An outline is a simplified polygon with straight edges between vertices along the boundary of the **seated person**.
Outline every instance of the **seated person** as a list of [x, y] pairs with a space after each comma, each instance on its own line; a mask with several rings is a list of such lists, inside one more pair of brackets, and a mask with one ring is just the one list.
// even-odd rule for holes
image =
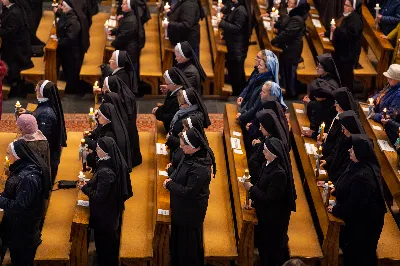
[[339, 88], [341, 85], [340, 77], [334, 61], [331, 54], [327, 53], [317, 56], [317, 58], [318, 64], [316, 69], [317, 73], [320, 76], [317, 78], [320, 78], [326, 81], [330, 84], [335, 88]]
[[393, 64], [389, 67], [388, 71], [382, 74], [388, 79], [388, 85], [382, 90], [373, 97], [374, 101], [374, 115], [370, 117], [376, 122], [380, 122], [383, 117], [382, 114], [383, 110], [386, 108], [387, 112], [386, 113], [388, 116], [392, 115], [394, 109], [400, 107], [400, 64]]
[[397, 141], [399, 137], [400, 131], [400, 107], [399, 107], [394, 110], [394, 111], [391, 116], [387, 116], [381, 120], [382, 123], [384, 127], [386, 133], [390, 141], [394, 146], [395, 144], [396, 149], [399, 149], [400, 145], [400, 141]]
[[[380, 10], [380, 15], [379, 13], [376, 19], [377, 19], [379, 23], [379, 27], [385, 35], [389, 34], [397, 25], [400, 21], [400, 1], [396, 0], [387, 0], [385, 2]], [[373, 14], [375, 15], [375, 11]]]
[[186, 89], [190, 87], [189, 82], [183, 73], [182, 73], [178, 68], [174, 67], [164, 72], [164, 77], [165, 85], [160, 86], [162, 93], [167, 94], [163, 105], [153, 108], [152, 113], [158, 121], [162, 121], [164, 125], [165, 130], [168, 132], [170, 128], [170, 124], [175, 114], [179, 110], [179, 106], [177, 97], [177, 93], [181, 88]]
[[[312, 82], [309, 87], [309, 91], [310, 97], [305, 96], [303, 100], [306, 106], [307, 110], [307, 115], [310, 121], [310, 130], [303, 130], [302, 135], [309, 137], [316, 139], [319, 132], [319, 128], [323, 121], [326, 125], [330, 125], [334, 117], [336, 116], [335, 103], [332, 93], [332, 89], [331, 85], [327, 82], [321, 79], [317, 79]], [[310, 98], [315, 98], [315, 101], [311, 101]]]

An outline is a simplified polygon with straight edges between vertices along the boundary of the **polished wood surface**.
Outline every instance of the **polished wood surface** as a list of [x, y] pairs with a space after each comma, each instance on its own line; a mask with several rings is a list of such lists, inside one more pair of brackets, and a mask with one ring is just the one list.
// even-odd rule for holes
[[203, 84], [203, 95], [210, 95], [211, 93], [211, 89], [210, 87], [214, 80], [214, 75], [213, 62], [212, 51], [210, 43], [210, 37], [209, 39], [207, 24], [206, 19], [204, 19], [199, 21], [200, 27], [200, 37], [201, 35], [200, 44], [200, 63], [202, 66], [207, 76], [206, 80]]
[[255, 44], [253, 44], [249, 45], [248, 50], [247, 56], [245, 62], [245, 73], [246, 79], [248, 79], [252, 73], [254, 69], [255, 63], [255, 59], [257, 55], [261, 50], [260, 46], [257, 39], [257, 35], [255, 30], [254, 29], [251, 38], [251, 42]]

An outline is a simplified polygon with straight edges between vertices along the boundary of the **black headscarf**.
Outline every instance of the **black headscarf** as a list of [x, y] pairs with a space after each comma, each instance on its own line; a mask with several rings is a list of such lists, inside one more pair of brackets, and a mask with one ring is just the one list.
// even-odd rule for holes
[[189, 128], [196, 128], [199, 132], [203, 133], [204, 131], [204, 127], [202, 121], [198, 119], [198, 116], [189, 116], [181, 121], [183, 124], [187, 123]]
[[279, 99], [275, 96], [266, 96], [266, 97], [262, 99], [262, 105], [263, 109], [269, 109], [275, 112], [276, 115], [280, 123], [286, 134], [288, 141], [290, 138], [289, 131], [289, 127], [287, 119], [283, 111], [283, 106], [279, 103]]
[[118, 198], [119, 209], [120, 211], [124, 209], [124, 202], [128, 199], [133, 196], [132, 186], [131, 184], [130, 173], [129, 175], [130, 170], [127, 165], [122, 153], [121, 152], [116, 143], [112, 138], [106, 136], [98, 139], [98, 146], [106, 153], [107, 153], [110, 159], [103, 161], [99, 161], [99, 163], [105, 163], [112, 169], [113, 169], [116, 176], [116, 182], [118, 190], [119, 197]]
[[[46, 83], [43, 88], [42, 93], [43, 97], [48, 98], [51, 104], [51, 106], [55, 113], [56, 114], [59, 125], [61, 137], [61, 146], [66, 147], [67, 147], [67, 135], [65, 125], [63, 110], [61, 102], [56, 84], [50, 81], [46, 80]], [[42, 87], [43, 85], [45, 83], [42, 83]]]
[[333, 94], [335, 100], [343, 110], [344, 111], [353, 110], [358, 116], [358, 110], [357, 105], [353, 97], [352, 93], [350, 93], [346, 87], [341, 87], [343, 88], [339, 88], [334, 91]]
[[207, 77], [205, 72], [200, 62], [192, 48], [189, 43], [190, 42], [185, 41], [183, 42], [179, 43], [175, 46], [178, 47], [179, 52], [180, 51], [182, 51], [184, 57], [187, 58], [191, 59], [192, 62], [197, 69], [200, 75], [201, 81], [205, 81]]
[[104, 103], [100, 105], [99, 110], [101, 113], [103, 115], [109, 120], [116, 138], [116, 141], [120, 150], [124, 157], [129, 169], [132, 169], [131, 164], [132, 160], [131, 159], [130, 144], [128, 131], [122, 118], [120, 114], [116, 110], [112, 104], [108, 103]]
[[172, 68], [171, 68], [164, 73], [164, 77], [170, 81], [168, 82], [170, 82], [176, 85], [180, 85], [184, 87], [184, 89], [187, 89], [191, 87], [190, 83], [189, 81], [181, 70], [175, 67], [174, 67]]
[[216, 166], [215, 157], [213, 152], [209, 146], [208, 142], [206, 141], [202, 135], [197, 129], [193, 127], [187, 131], [183, 131], [182, 133], [185, 144], [189, 145], [195, 148], [201, 147], [201, 149], [205, 149], [210, 156], [211, 158], [213, 169], [213, 176], [215, 179], [216, 170]]
[[285, 171], [288, 178], [287, 187], [287, 193], [289, 193], [289, 203], [292, 211], [296, 211], [296, 204], [295, 202], [297, 198], [296, 191], [294, 183], [291, 163], [289, 155], [285, 150], [285, 145], [282, 141], [274, 137], [270, 137], [272, 138], [267, 138], [265, 142], [264, 141], [264, 146], [272, 153], [278, 157], [274, 160], [278, 160], [279, 164]]
[[107, 87], [112, 92], [114, 92], [118, 94], [124, 106], [125, 110], [128, 115], [128, 116], [132, 115], [137, 111], [136, 106], [136, 101], [135, 96], [131, 90], [128, 87], [121, 79], [116, 76], [110, 76], [105, 79], [106, 88]]
[[343, 113], [339, 114], [339, 121], [352, 135], [355, 134], [365, 134], [365, 131], [356, 113], [352, 110], [347, 110], [349, 111], [344, 111]]
[[80, 38], [82, 47], [84, 52], [86, 53], [90, 45], [89, 28], [88, 20], [86, 15], [83, 11], [82, 5], [80, 1], [81, 0], [62, 0], [64, 1], [70, 6], [77, 17], [80, 23], [81, 27]]
[[103, 102], [112, 104], [117, 111], [121, 116], [126, 126], [127, 126], [128, 121], [128, 117], [123, 103], [120, 97], [117, 93], [113, 92], [109, 92], [103, 95]]
[[43, 194], [43, 198], [48, 200], [51, 187], [50, 182], [51, 178], [49, 169], [47, 165], [41, 157], [30, 148], [27, 144], [25, 140], [21, 139], [18, 140], [12, 143], [14, 147], [14, 150], [16, 154], [20, 159], [27, 163], [34, 164], [38, 169], [41, 173], [40, 172]]
[[128, 75], [130, 80], [130, 84], [127, 84], [133, 93], [137, 93], [138, 91], [138, 82], [137, 78], [136, 71], [130, 58], [127, 52], [121, 50], [117, 50], [113, 53], [115, 53], [116, 63], [119, 68], [124, 68]]
[[195, 89], [191, 88], [187, 89], [182, 91], [186, 103], [190, 106], [197, 104], [198, 106], [198, 110], [202, 112], [203, 113], [204, 121], [204, 128], [208, 128], [211, 124], [206, 105], [204, 103], [199, 95]]
[[308, 87], [310, 98], [316, 98], [314, 97], [323, 98], [333, 98], [333, 94], [332, 96], [333, 91], [337, 88], [335, 88], [326, 81], [320, 78], [318, 78], [314, 80], [308, 85]]
[[317, 59], [319, 63], [323, 66], [324, 70], [334, 76], [340, 87], [341, 85], [341, 81], [339, 73], [336, 67], [336, 65], [333, 59], [331, 54], [327, 53], [317, 56]]
[[262, 126], [271, 136], [281, 140], [286, 147], [287, 153], [290, 149], [290, 141], [287, 137], [287, 135], [285, 131], [282, 127], [280, 122], [274, 111], [267, 109], [266, 109], [259, 111], [256, 115], [256, 116]]

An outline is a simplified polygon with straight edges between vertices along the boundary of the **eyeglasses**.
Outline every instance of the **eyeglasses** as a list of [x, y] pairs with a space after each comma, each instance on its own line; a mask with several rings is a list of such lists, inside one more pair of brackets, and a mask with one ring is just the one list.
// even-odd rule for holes
[[[351, 8], [354, 6], [351, 5], [345, 4], [343, 5]], [[355, 1], [357, 0], [353, 0]]]

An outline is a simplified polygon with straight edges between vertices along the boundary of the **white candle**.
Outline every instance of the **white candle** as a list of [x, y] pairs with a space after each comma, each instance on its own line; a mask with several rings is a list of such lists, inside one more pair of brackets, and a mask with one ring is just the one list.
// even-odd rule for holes
[[90, 110], [90, 115], [93, 115], [94, 113], [94, 108], [91, 107]]
[[[165, 25], [169, 23], [167, 17], [165, 17], [162, 24]], [[164, 31], [165, 35], [165, 39], [169, 39], [168, 36], [168, 32], [166, 28], [165, 29]]]
[[335, 20], [336, 19], [332, 19], [331, 22], [331, 29], [330, 36], [330, 40], [333, 40], [333, 32], [332, 27], [334, 27], [336, 25]]

